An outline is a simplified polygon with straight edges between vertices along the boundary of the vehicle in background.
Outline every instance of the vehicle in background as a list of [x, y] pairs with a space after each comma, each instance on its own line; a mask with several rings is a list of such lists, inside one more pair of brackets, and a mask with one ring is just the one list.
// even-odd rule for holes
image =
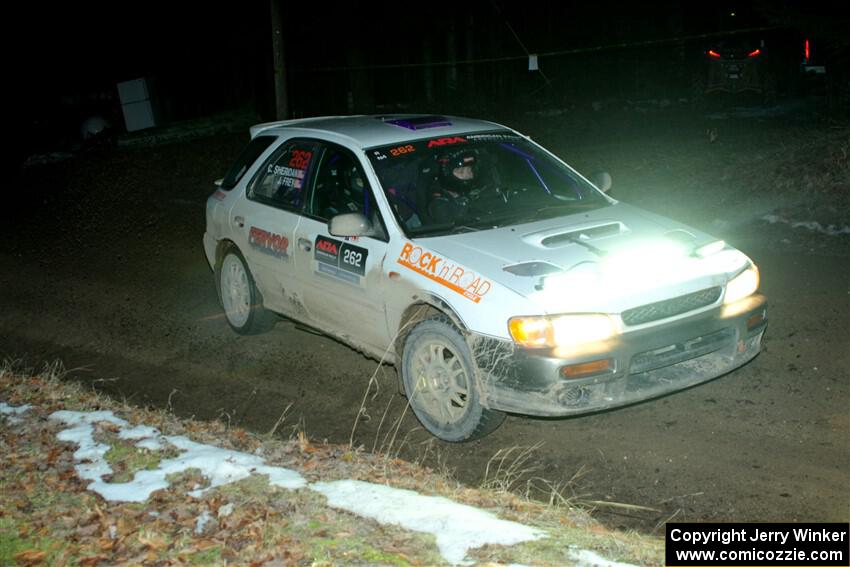
[[712, 97], [725, 93], [731, 95], [742, 95], [748, 93], [759, 96], [761, 101], [766, 104], [772, 104], [776, 99], [777, 86], [775, 75], [769, 65], [768, 55], [764, 40], [733, 36], [724, 38], [715, 42], [704, 51], [698, 72], [694, 77], [692, 85], [692, 97], [698, 103], [703, 103]]

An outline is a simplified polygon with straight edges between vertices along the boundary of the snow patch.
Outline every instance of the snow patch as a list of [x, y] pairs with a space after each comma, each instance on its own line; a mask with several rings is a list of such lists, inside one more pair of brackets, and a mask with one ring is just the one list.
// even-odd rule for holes
[[636, 567], [631, 564], [611, 561], [603, 557], [592, 551], [574, 548], [569, 550], [569, 555], [572, 560], [574, 560], [577, 567]]
[[831, 236], [836, 236], [846, 234], [850, 234], [850, 226], [842, 226], [831, 224], [825, 226], [816, 221], [794, 221], [775, 215], [764, 215], [761, 219], [771, 224], [781, 223], [788, 224], [794, 229], [799, 228], [804, 228], [813, 232], [817, 232]]
[[42, 165], [58, 163], [68, 160], [74, 157], [72, 153], [60, 151], [53, 152], [42, 154], [37, 154], [29, 156], [22, 166], [26, 168], [38, 165]]
[[31, 406], [27, 404], [20, 406], [11, 406], [4, 402], [0, 402], [0, 414], [7, 415], [19, 415], [31, 409]]
[[129, 429], [123, 429], [119, 434], [119, 439], [134, 440], [152, 438], [158, 436], [159, 432], [157, 429], [150, 426], [140, 425]]
[[137, 447], [151, 451], [158, 451], [162, 450], [164, 446], [162, 442], [158, 439], [150, 438], [140, 440], [140, 441], [135, 444]]
[[545, 532], [517, 523], [499, 519], [495, 515], [473, 507], [457, 503], [443, 497], [423, 496], [413, 491], [353, 480], [313, 483], [310, 488], [326, 496], [329, 505], [386, 524], [398, 525], [407, 529], [435, 535], [438, 547], [443, 557], [452, 564], [464, 564], [467, 550], [489, 544], [511, 545], [544, 537]]
[[250, 454], [220, 448], [194, 442], [182, 436], [170, 436], [164, 438], [171, 444], [185, 452], [181, 456], [161, 462], [156, 472], [162, 470], [166, 475], [194, 468], [200, 469], [202, 474], [209, 479], [209, 488], [190, 491], [189, 496], [200, 497], [202, 493], [213, 488], [241, 480], [255, 474], [267, 475], [270, 484], [283, 488], [296, 489], [306, 486], [306, 481], [297, 472], [280, 467], [266, 465], [264, 459]]
[[0, 402], [0, 415], [6, 416], [7, 423], [16, 424], [22, 422], [22, 420], [19, 416], [32, 408], [28, 403], [21, 406], [13, 406], [9, 405], [4, 402]]
[[[169, 487], [166, 476], [197, 468], [202, 475], [209, 479], [209, 488], [190, 491], [189, 495], [198, 498], [207, 490], [243, 479], [255, 474], [268, 475], [270, 484], [289, 489], [295, 489], [306, 486], [306, 481], [297, 473], [288, 469], [266, 465], [264, 460], [256, 456], [193, 442], [181, 436], [159, 437], [184, 452], [175, 458], [163, 460], [157, 469], [138, 471], [130, 482], [114, 483], [105, 482], [102, 478], [114, 472], [104, 458], [111, 446], [94, 441], [94, 423], [105, 422], [118, 426], [120, 438], [136, 439], [146, 435], [159, 435], [158, 431], [151, 427], [130, 427], [126, 421], [116, 417], [110, 411], [86, 412], [57, 411], [49, 417], [71, 426], [58, 434], [58, 439], [78, 444], [78, 449], [74, 454], [77, 473], [83, 479], [92, 481], [87, 487], [108, 500], [134, 502], [143, 502], [155, 491]], [[159, 440], [146, 437], [136, 445], [156, 451], [162, 446]]]
[[195, 535], [202, 535], [206, 527], [213, 519], [212, 515], [205, 509], [198, 518], [197, 516], [194, 532]]
[[[58, 433], [58, 439], [74, 443], [79, 447], [74, 454], [77, 473], [81, 478], [91, 481], [87, 487], [109, 501], [144, 502], [157, 490], [168, 488], [167, 476], [190, 470], [198, 470], [208, 481], [207, 488], [199, 487], [187, 493], [196, 499], [208, 490], [258, 474], [267, 476], [270, 484], [289, 489], [309, 488], [326, 496], [329, 505], [384, 524], [397, 525], [410, 530], [434, 534], [441, 554], [447, 562], [454, 564], [469, 564], [465, 558], [468, 550], [488, 544], [511, 545], [546, 537], [545, 532], [519, 523], [503, 520], [488, 512], [441, 497], [423, 496], [414, 491], [352, 480], [307, 484], [301, 475], [289, 469], [267, 465], [260, 456], [194, 442], [184, 436], [163, 436], [153, 427], [141, 426], [133, 427], [108, 411], [86, 412], [58, 411], [50, 415], [50, 419], [63, 422], [70, 427]], [[182, 452], [176, 457], [162, 460], [157, 469], [138, 471], [130, 482], [108, 483], [103, 479], [114, 472], [104, 458], [111, 446], [94, 440], [94, 427], [99, 421], [117, 425], [119, 438], [137, 440], [136, 446], [156, 451], [167, 443]], [[204, 512], [196, 520], [195, 533], [200, 535], [214, 518], [209, 512]], [[233, 512], [232, 504], [219, 507], [218, 517], [225, 517]], [[611, 562], [598, 564], [608, 567], [620, 567]], [[4, 414], [13, 412], [6, 406], [0, 406]]]
[[726, 111], [712, 113], [705, 116], [710, 120], [724, 120], [740, 118], [770, 118], [782, 116], [788, 113], [790, 109], [788, 105], [776, 105], [767, 107], [736, 107], [730, 110]]
[[94, 440], [94, 424], [100, 422], [107, 422], [120, 427], [128, 426], [127, 422], [122, 419], [116, 417], [109, 411], [79, 412], [63, 410], [52, 413], [48, 418], [63, 422], [71, 427], [60, 432], [57, 436], [58, 440], [75, 443], [78, 447], [74, 454], [74, 459], [79, 462], [75, 467], [78, 475], [83, 479], [93, 481], [88, 487], [92, 488], [92, 484], [100, 483], [103, 476], [109, 475], [113, 472], [103, 456], [111, 449], [109, 445], [98, 443]]

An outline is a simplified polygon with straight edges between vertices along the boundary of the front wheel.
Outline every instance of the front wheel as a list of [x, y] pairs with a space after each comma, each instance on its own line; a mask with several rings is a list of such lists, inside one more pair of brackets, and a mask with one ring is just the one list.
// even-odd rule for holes
[[256, 334], [269, 329], [272, 324], [272, 315], [264, 309], [261, 296], [256, 286], [252, 275], [244, 258], [237, 248], [232, 247], [224, 253], [215, 270], [219, 297], [228, 324], [236, 332], [243, 335]]
[[449, 442], [463, 442], [486, 436], [500, 425], [505, 418], [504, 413], [486, 409], [480, 404], [474, 365], [468, 345], [458, 330], [445, 318], [424, 320], [414, 328], [405, 340], [401, 368], [404, 387], [411, 407], [421, 424], [436, 437]]

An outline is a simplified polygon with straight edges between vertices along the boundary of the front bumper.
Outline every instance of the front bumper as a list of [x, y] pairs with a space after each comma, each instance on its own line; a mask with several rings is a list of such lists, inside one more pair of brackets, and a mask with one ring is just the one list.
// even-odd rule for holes
[[719, 92], [732, 93], [739, 93], [747, 91], [754, 92], [762, 92], [764, 88], [761, 71], [757, 62], [745, 60], [725, 60], [721, 62], [712, 62], [705, 90], [707, 94]]
[[[688, 317], [623, 334], [613, 339], [571, 353], [537, 352], [516, 347], [512, 343], [480, 338], [475, 343], [475, 358], [481, 373], [482, 400], [487, 407], [514, 413], [544, 416], [567, 416], [593, 412], [637, 402], [681, 390], [725, 374], [741, 366], [756, 356], [760, 350], [762, 337], [767, 325], [767, 301], [764, 295], [756, 294], [731, 305], [721, 305]], [[610, 360], [610, 370], [579, 378], [564, 378], [562, 367], [606, 359]]]

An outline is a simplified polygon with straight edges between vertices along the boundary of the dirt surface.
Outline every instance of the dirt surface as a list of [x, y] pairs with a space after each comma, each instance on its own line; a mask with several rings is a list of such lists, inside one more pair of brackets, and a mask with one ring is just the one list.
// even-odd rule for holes
[[[649, 102], [646, 107], [624, 106], [488, 118], [510, 122], [584, 170], [605, 168], [613, 173], [615, 197], [695, 225], [742, 248], [761, 266], [762, 288], [770, 300], [770, 323], [761, 355], [739, 371], [687, 391], [615, 411], [578, 418], [550, 420], [511, 416], [495, 434], [475, 443], [453, 445], [437, 442], [421, 430], [398, 394], [396, 373], [339, 343], [282, 319], [271, 332], [256, 337], [236, 337], [223, 321], [201, 245], [206, 198], [248, 136], [226, 135], [152, 148], [97, 150], [57, 163], [29, 166], [3, 191], [10, 200], [0, 213], [0, 355], [36, 364], [61, 357], [72, 377], [134, 404], [171, 408], [179, 415], [213, 419], [267, 433], [284, 414], [283, 435], [300, 426], [310, 437], [376, 448], [453, 471], [462, 481], [481, 483], [489, 460], [500, 448], [537, 446], [523, 469], [578, 500], [638, 505], [652, 510], [597, 504], [598, 517], [608, 524], [654, 531], [665, 521], [847, 521], [850, 478], [850, 256], [850, 206], [849, 129], [818, 120], [808, 107], [791, 105], [766, 113], [731, 108], [693, 114], [685, 108]], [[365, 398], [365, 414], [356, 419]]]

